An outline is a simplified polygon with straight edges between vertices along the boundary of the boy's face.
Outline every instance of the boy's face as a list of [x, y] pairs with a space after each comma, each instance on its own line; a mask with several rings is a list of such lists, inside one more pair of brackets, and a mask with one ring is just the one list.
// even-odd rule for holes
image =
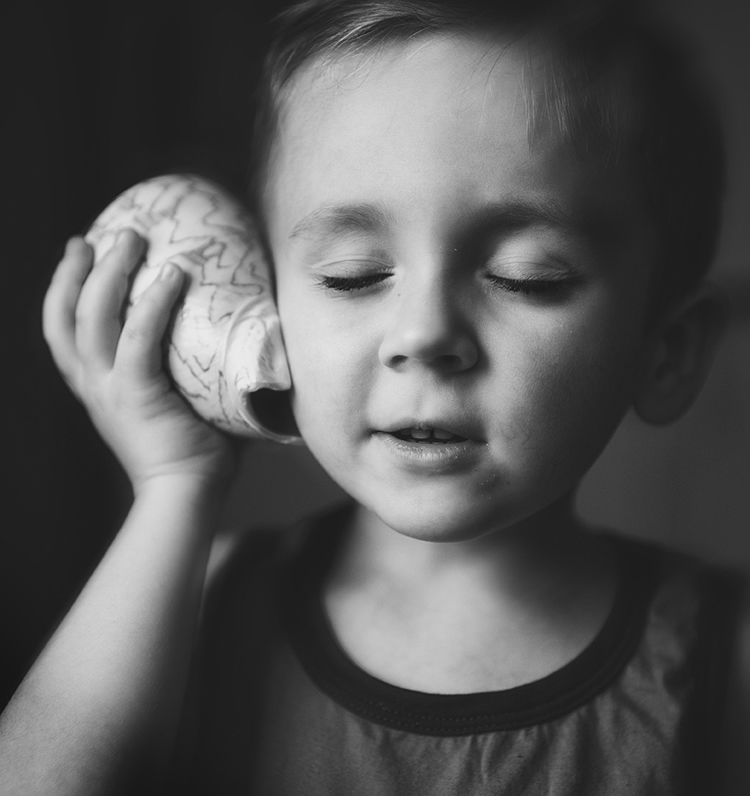
[[647, 346], [644, 327], [653, 257], [649, 227], [639, 213], [636, 189], [625, 173], [604, 175], [594, 164], [577, 161], [557, 135], [540, 133], [530, 145], [519, 52], [470, 38], [430, 37], [368, 56], [340, 58], [331, 65], [312, 64], [297, 75], [284, 107], [266, 189], [266, 213], [277, 278], [278, 302], [294, 387], [293, 404], [299, 429], [314, 455], [342, 487], [394, 529], [411, 536], [437, 540], [470, 539], [528, 517], [572, 489], [598, 455], [630, 403], [638, 383]]

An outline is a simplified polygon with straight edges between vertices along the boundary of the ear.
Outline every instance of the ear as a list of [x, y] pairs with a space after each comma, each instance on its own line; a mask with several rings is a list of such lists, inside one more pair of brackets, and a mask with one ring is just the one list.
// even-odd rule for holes
[[704, 384], [725, 329], [728, 317], [727, 302], [722, 291], [713, 284], [705, 283], [686, 298], [666, 309], [655, 323], [649, 336], [643, 377], [632, 406], [641, 419], [655, 425], [665, 425], [675, 421], [689, 409]]

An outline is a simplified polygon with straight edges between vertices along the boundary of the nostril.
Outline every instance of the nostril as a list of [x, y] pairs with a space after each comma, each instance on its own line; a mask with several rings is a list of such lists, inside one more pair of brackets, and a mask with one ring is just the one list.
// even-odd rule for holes
[[411, 363], [417, 363], [428, 366], [434, 369], [447, 372], [456, 372], [467, 369], [473, 366], [476, 361], [476, 356], [465, 358], [456, 354], [439, 354], [435, 355], [417, 354], [412, 355], [394, 355], [382, 361], [386, 366], [397, 370], [406, 367]]
[[397, 368], [402, 366], [408, 361], [408, 357], [401, 355], [394, 355], [390, 360], [385, 362], [386, 365], [393, 368]]
[[447, 372], [457, 372], [466, 370], [471, 368], [477, 363], [477, 356], [467, 351], [465, 355], [455, 354], [444, 354], [437, 357], [432, 361], [432, 366]]
[[447, 371], [457, 371], [472, 367], [478, 358], [478, 348], [470, 324], [465, 324], [459, 316], [449, 312], [443, 312], [434, 307], [428, 312], [424, 303], [415, 308], [412, 303], [400, 308], [400, 314], [389, 327], [380, 345], [379, 356], [381, 363], [387, 367], [399, 369], [406, 367], [411, 362]]

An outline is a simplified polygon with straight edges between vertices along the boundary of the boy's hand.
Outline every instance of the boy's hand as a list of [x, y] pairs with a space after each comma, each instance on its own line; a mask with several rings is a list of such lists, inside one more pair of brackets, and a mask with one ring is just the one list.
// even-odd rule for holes
[[54, 275], [44, 301], [43, 316], [44, 334], [56, 363], [70, 388], [84, 405], [101, 435], [122, 463], [136, 491], [156, 476], [185, 475], [220, 483], [232, 473], [234, 456], [228, 438], [199, 419], [173, 388], [162, 366], [162, 340], [174, 306], [185, 278], [179, 267], [168, 265], [138, 301], [123, 323], [131, 273], [142, 260], [146, 242], [132, 230], [124, 230], [111, 250], [95, 264], [93, 250], [81, 237], [72, 238]]

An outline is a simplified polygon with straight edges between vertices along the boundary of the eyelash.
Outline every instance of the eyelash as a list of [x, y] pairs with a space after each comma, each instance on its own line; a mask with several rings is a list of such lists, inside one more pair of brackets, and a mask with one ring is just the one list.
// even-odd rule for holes
[[487, 276], [493, 286], [511, 293], [520, 293], [525, 295], [550, 296], [563, 292], [569, 285], [569, 280], [565, 279], [557, 279], [553, 280], [545, 279], [515, 279], [491, 274]]
[[[524, 295], [551, 296], [565, 290], [568, 286], [568, 280], [520, 279], [513, 279], [490, 274], [487, 278], [493, 286], [510, 293], [519, 293]], [[376, 273], [372, 274], [348, 277], [325, 276], [320, 278], [319, 283], [323, 288], [341, 293], [354, 292], [376, 286], [392, 275], [388, 273]]]
[[372, 287], [382, 282], [391, 275], [388, 273], [375, 273], [349, 277], [324, 276], [320, 278], [319, 284], [324, 288], [338, 292], [352, 292]]

